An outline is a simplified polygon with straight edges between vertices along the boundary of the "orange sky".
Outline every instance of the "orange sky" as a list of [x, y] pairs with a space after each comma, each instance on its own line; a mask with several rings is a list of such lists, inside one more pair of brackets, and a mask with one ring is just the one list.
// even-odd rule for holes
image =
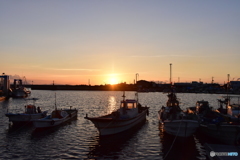
[[239, 79], [240, 39], [240, 1], [220, 1], [213, 1], [209, 2], [199, 1], [170, 2], [166, 1], [100, 1], [62, 1], [43, 1], [23, 1], [19, 3], [12, 1], [0, 1], [0, 53], [1, 57], [0, 72], [10, 75], [25, 76], [30, 84], [52, 84], [53, 80], [57, 84], [89, 84], [94, 85], [125, 82], [133, 83], [137, 72], [139, 75], [139, 79], [151, 81], [160, 81], [169, 83], [169, 64], [173, 63], [173, 81], [188, 82], [200, 80], [209, 84], [214, 76], [214, 82], [223, 83], [227, 80], [227, 74], [231, 74], [230, 81]]

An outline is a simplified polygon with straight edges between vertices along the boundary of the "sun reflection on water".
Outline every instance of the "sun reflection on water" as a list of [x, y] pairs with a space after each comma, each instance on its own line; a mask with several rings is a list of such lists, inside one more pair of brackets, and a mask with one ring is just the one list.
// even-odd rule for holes
[[113, 96], [109, 96], [108, 101], [108, 114], [112, 112], [117, 109], [117, 102], [115, 97]]

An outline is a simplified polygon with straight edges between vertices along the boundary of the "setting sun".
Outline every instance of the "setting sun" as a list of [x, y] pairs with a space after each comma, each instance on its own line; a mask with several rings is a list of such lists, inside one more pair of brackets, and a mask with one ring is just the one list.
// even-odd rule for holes
[[111, 74], [108, 81], [109, 84], [115, 84], [119, 83], [119, 81], [116, 75], [115, 74]]

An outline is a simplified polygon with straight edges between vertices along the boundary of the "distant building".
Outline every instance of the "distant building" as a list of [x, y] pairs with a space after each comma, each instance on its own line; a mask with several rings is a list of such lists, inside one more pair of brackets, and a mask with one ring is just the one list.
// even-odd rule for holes
[[190, 83], [174, 83], [174, 86], [179, 87], [188, 87], [193, 85]]
[[230, 85], [233, 90], [239, 90], [240, 88], [240, 81], [230, 81]]

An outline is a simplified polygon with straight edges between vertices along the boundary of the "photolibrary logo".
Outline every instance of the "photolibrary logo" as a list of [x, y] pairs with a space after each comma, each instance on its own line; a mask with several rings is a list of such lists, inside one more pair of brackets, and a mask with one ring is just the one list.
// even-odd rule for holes
[[218, 156], [238, 156], [238, 152], [217, 152], [211, 151], [210, 154], [211, 157]]

